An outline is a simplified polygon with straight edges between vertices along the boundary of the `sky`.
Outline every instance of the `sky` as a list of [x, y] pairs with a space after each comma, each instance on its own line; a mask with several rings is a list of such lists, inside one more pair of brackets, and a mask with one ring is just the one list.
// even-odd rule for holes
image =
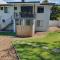
[[[49, 2], [56, 3], [60, 4], [60, 0], [48, 0]], [[44, 0], [24, 0], [27, 1], [41, 1], [42, 2]], [[6, 1], [22, 1], [20, 0], [3, 0]]]

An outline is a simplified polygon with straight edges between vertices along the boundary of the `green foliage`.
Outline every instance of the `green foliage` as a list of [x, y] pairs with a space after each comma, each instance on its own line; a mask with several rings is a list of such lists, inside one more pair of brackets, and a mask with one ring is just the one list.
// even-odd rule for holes
[[60, 16], [60, 7], [58, 6], [54, 6], [51, 8], [52, 14], [51, 12], [50, 20], [58, 20], [58, 19]]
[[48, 3], [48, 0], [44, 0], [43, 3]]
[[[32, 38], [34, 37], [31, 38], [21, 38], [13, 41], [12, 39], [12, 42], [16, 49], [19, 57], [21, 60], [60, 60], [60, 53], [56, 53], [51, 50], [54, 48], [59, 48], [60, 46], [60, 33], [56, 32], [52, 32], [54, 33], [48, 33], [48, 35], [43, 38], [37, 37]], [[48, 47], [48, 49], [44, 48], [42, 47]]]

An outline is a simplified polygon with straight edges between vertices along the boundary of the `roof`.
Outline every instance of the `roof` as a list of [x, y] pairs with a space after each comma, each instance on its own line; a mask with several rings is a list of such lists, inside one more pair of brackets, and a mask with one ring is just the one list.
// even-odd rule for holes
[[0, 4], [0, 6], [14, 6], [11, 4]]
[[41, 3], [39, 2], [41, 1], [33, 1], [31, 2], [6, 2], [8, 3], [40, 3], [40, 6], [41, 5], [55, 5], [55, 3]]
[[5, 6], [10, 6], [11, 4], [9, 3], [40, 3], [41, 6], [42, 5], [58, 5], [54, 3], [41, 3], [39, 2], [41, 1], [36, 1], [24, 2], [16, 2], [18, 1], [12, 2], [7, 2], [3, 0], [0, 0], [0, 6], [4, 5]]
[[9, 3], [40, 3], [40, 1], [36, 1], [24, 2], [19, 2], [15, 1], [17, 2], [6, 2]]
[[8, 4], [6, 1], [2, 0], [0, 0], [0, 6], [12, 6], [12, 4]]
[[55, 3], [40, 3], [40, 5], [55, 5]]
[[56, 6], [60, 6], [60, 4], [55, 4]]

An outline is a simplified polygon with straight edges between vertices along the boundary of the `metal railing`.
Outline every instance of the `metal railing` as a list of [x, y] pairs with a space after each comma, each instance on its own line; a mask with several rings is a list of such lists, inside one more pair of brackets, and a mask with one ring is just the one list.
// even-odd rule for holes
[[36, 14], [30, 13], [18, 13], [20, 14], [15, 13], [14, 15], [15, 19], [24, 18], [35, 18], [36, 16]]
[[36, 15], [32, 13], [20, 13], [20, 16], [23, 18], [35, 18]]

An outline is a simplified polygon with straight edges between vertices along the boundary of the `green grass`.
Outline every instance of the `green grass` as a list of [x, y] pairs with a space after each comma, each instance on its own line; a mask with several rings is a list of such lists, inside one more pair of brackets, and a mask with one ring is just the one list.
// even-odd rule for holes
[[[58, 32], [54, 32], [52, 33], [48, 33], [48, 35], [42, 38], [38, 37], [26, 38], [22, 38], [12, 41], [13, 46], [16, 48], [17, 53], [19, 57], [19, 59], [24, 60], [60, 60], [60, 53], [53, 52], [52, 49], [55, 48], [60, 48], [60, 33]], [[42, 48], [44, 47], [48, 47], [48, 49]]]
[[15, 36], [17, 34], [13, 32], [0, 32], [0, 35], [5, 35], [9, 36], [7, 35], [11, 36]]

